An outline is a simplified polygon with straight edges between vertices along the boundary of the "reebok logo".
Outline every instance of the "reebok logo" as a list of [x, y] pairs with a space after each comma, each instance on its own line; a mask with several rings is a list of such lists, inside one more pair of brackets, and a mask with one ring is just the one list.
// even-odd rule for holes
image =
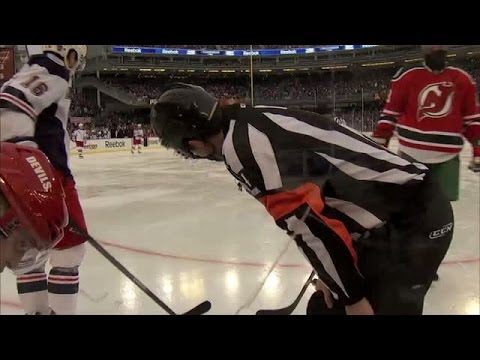
[[107, 141], [109, 140], [105, 141], [105, 146], [106, 148], [110, 148], [119, 147], [117, 148], [125, 147], [125, 141]]

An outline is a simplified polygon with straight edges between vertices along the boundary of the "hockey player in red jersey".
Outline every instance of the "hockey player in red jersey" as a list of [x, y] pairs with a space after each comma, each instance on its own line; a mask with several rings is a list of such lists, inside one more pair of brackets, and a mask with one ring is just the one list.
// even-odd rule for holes
[[473, 158], [468, 168], [476, 172], [480, 171], [480, 107], [477, 87], [472, 77], [466, 72], [456, 67], [446, 66], [447, 48], [442, 45], [427, 45], [423, 47], [425, 59], [423, 65], [410, 68], [403, 68], [398, 71], [392, 80], [390, 92], [384, 109], [372, 138], [378, 143], [387, 146], [395, 130], [398, 134], [400, 155], [408, 160], [420, 162], [428, 166], [434, 175], [438, 178], [443, 189], [452, 202], [459, 198], [459, 155], [464, 145], [463, 136], [473, 145]]
[[[59, 180], [63, 184], [69, 216], [77, 225], [86, 230], [85, 221], [72, 174], [68, 164], [69, 138], [66, 127], [69, 113], [70, 101], [67, 95], [72, 74], [85, 66], [86, 45], [42, 45], [43, 53], [31, 56], [27, 64], [0, 88], [0, 141], [13, 143], [39, 148], [49, 159]], [[67, 227], [63, 238], [47, 256], [40, 256], [34, 252], [28, 252], [21, 261], [21, 266], [14, 272], [17, 276], [17, 288], [21, 302], [27, 314], [48, 314], [52, 312], [60, 314], [75, 314], [79, 287], [79, 268], [85, 253], [85, 239], [73, 231], [72, 227]], [[52, 267], [48, 275], [45, 271], [45, 263], [48, 258]]]
[[[301, 110], [264, 106], [251, 107], [242, 103], [222, 106], [217, 99], [200, 87], [187, 84], [174, 84], [168, 87], [153, 107], [151, 123], [163, 146], [173, 149], [188, 158], [205, 158], [224, 162], [227, 169], [245, 191], [262, 204], [280, 228], [286, 231], [315, 270], [324, 285], [324, 291], [329, 291], [336, 300], [335, 313], [338, 307], [346, 314], [421, 314], [425, 297], [437, 270], [448, 249], [453, 235], [454, 221], [450, 202], [439, 189], [425, 165], [410, 162], [392, 153], [358, 132], [327, 117]], [[314, 297], [315, 302], [322, 301], [323, 297]]]
[[7, 267], [14, 271], [22, 268], [21, 260], [27, 252], [33, 252], [39, 254], [47, 252], [63, 237], [64, 228], [68, 222], [68, 215], [65, 202], [65, 196], [61, 182], [56, 176], [54, 170], [45, 155], [40, 150], [15, 144], [1, 142], [0, 148], [0, 273]]

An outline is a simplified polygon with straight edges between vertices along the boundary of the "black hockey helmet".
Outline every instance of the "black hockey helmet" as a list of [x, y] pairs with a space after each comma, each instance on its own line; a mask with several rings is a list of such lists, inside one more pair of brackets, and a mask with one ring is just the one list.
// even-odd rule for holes
[[203, 87], [182, 83], [175, 83], [166, 87], [163, 93], [152, 108], [151, 115], [151, 125], [155, 130], [163, 146], [174, 149], [183, 155], [189, 157], [195, 157], [191, 152], [187, 142], [190, 140], [203, 140], [221, 130], [221, 113], [218, 109], [218, 100], [202, 88]]
[[448, 51], [449, 47], [448, 45], [421, 45], [421, 49], [424, 54], [426, 54], [435, 51]]
[[448, 45], [420, 45], [424, 56], [425, 63], [427, 67], [435, 71], [442, 71], [446, 66], [448, 49]]

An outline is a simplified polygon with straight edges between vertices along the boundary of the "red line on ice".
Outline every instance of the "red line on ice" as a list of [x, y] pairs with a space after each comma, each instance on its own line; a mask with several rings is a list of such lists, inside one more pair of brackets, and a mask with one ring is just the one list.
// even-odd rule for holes
[[[138, 248], [109, 242], [105, 241], [101, 241], [102, 244], [119, 249], [136, 253], [179, 260], [184, 260], [200, 262], [221, 264], [228, 265], [237, 265], [257, 267], [268, 267], [270, 264], [256, 262], [240, 261], [234, 260], [212, 259], [191, 256], [187, 256], [163, 253], [161, 252]], [[442, 263], [442, 265], [450, 265], [460, 263], [472, 263], [479, 262], [480, 258], [473, 258], [471, 259], [447, 260]], [[287, 263], [283, 264], [282, 263], [277, 265], [277, 267], [284, 268], [309, 268], [310, 266], [306, 264]]]
[[7, 300], [0, 300], [0, 304], [1, 306], [5, 306], [18, 309], [22, 309], [23, 311], [23, 308], [20, 303], [15, 302]]

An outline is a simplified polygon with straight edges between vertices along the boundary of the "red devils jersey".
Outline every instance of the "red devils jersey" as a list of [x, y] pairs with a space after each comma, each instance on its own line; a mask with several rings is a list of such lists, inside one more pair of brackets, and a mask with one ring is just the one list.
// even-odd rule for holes
[[435, 74], [425, 66], [421, 66], [408, 69], [401, 69], [393, 78], [387, 102], [373, 136], [378, 140], [383, 139], [385, 144], [396, 129], [400, 145], [400, 150], [418, 161], [426, 163], [437, 163], [446, 161], [457, 155], [463, 148], [463, 135], [474, 145], [474, 156], [480, 156], [480, 106], [475, 82], [469, 74], [459, 68], [448, 67], [439, 74]]

